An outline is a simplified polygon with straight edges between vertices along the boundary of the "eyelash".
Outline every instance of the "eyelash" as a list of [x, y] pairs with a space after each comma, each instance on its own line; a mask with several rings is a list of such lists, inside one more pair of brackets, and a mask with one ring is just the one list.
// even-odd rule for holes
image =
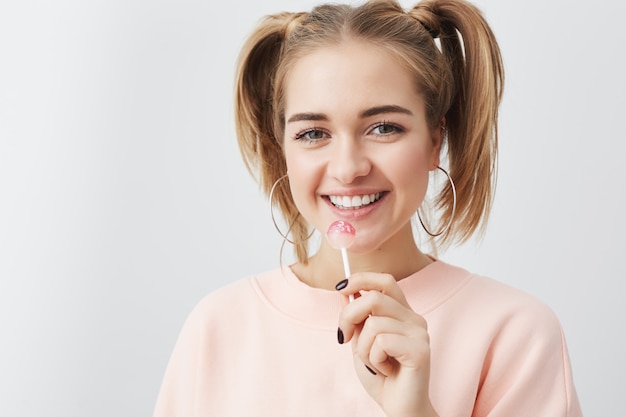
[[[323, 129], [315, 127], [311, 127], [301, 131], [295, 134], [293, 138], [296, 141], [304, 141], [308, 144], [319, 142], [329, 136], [327, 132]], [[406, 130], [395, 124], [384, 121], [374, 125], [369, 131], [377, 137], [386, 137], [395, 134], [402, 133]], [[393, 128], [393, 131], [388, 133], [372, 133], [377, 129], [385, 127], [390, 128], [389, 127]], [[317, 139], [307, 138], [307, 135], [311, 133], [321, 133], [324, 137]]]
[[389, 127], [393, 128], [393, 132], [387, 133], [373, 133], [378, 137], [385, 137], [393, 134], [402, 133], [405, 131], [403, 128], [395, 124], [387, 122], [388, 121], [384, 121], [382, 122], [377, 124], [372, 127], [371, 131], [375, 131], [373, 130], [383, 127]]
[[309, 144], [311, 143], [315, 143], [319, 141], [324, 139], [325, 138], [315, 139], [307, 138], [306, 135], [307, 135], [314, 132], [319, 132], [324, 136], [328, 136], [327, 132], [326, 132], [322, 129], [314, 127], [310, 128], [308, 128], [299, 132], [294, 136], [294, 140], [299, 141], [304, 141]]

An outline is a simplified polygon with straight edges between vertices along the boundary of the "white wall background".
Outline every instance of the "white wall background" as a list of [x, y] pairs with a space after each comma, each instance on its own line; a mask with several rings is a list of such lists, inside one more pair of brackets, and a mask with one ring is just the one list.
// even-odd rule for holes
[[[0, 414], [4, 416], [150, 416], [166, 363], [182, 323], [192, 306], [208, 291], [253, 272], [276, 266], [280, 242], [272, 227], [266, 204], [239, 159], [232, 120], [231, 99], [234, 61], [243, 38], [262, 15], [283, 10], [307, 10], [316, 2], [281, 0], [225, 2], [157, 0], [0, 1]], [[479, 2], [502, 44], [507, 73], [506, 92], [501, 114], [501, 150], [499, 186], [491, 225], [484, 242], [448, 252], [442, 258], [524, 289], [548, 303], [561, 318], [568, 340], [576, 383], [586, 416], [626, 416], [624, 395], [626, 309], [624, 303], [626, 211], [624, 179], [625, 43], [623, 25], [626, 3], [610, 0], [592, 2], [485, 0]]]

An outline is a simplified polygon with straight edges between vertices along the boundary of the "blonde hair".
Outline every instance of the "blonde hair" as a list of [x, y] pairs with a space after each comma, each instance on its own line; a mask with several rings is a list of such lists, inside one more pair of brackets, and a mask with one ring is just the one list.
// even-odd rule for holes
[[[248, 169], [258, 180], [267, 195], [275, 182], [286, 174], [286, 163], [282, 147], [284, 128], [284, 87], [286, 75], [298, 59], [321, 47], [338, 44], [347, 39], [357, 39], [374, 43], [396, 55], [414, 75], [416, 91], [424, 98], [428, 123], [433, 130], [445, 119], [449, 172], [455, 183], [457, 195], [457, 206], [452, 226], [438, 238], [438, 245], [464, 242], [477, 232], [484, 232], [494, 194], [496, 170], [498, 106], [501, 100], [504, 76], [500, 50], [492, 31], [479, 10], [465, 0], [425, 0], [406, 11], [394, 0], [371, 0], [359, 6], [327, 4], [316, 7], [309, 13], [282, 13], [265, 17], [245, 43], [239, 57], [236, 78], [235, 113], [238, 142], [243, 159]], [[296, 256], [300, 262], [306, 263], [308, 258], [306, 239], [309, 234], [309, 226], [294, 204], [286, 179], [277, 184], [273, 199], [291, 228]], [[441, 213], [440, 225], [447, 224], [452, 213], [452, 190], [448, 183], [437, 195], [436, 206]]]

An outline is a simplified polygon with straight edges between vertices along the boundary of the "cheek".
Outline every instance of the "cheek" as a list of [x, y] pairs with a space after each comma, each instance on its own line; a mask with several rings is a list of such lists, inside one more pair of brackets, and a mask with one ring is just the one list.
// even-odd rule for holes
[[413, 150], [400, 153], [397, 153], [393, 159], [386, 161], [387, 167], [387, 174], [399, 193], [398, 197], [403, 201], [407, 208], [409, 207], [417, 209], [426, 195], [429, 179], [430, 155], [422, 149], [413, 149]]
[[303, 175], [301, 166], [297, 164], [292, 166], [288, 166], [288, 170], [289, 184], [293, 198], [295, 203], [299, 206], [302, 199], [302, 196], [306, 195], [307, 191], [309, 187], [306, 175]]
[[285, 150], [285, 157], [291, 192], [294, 202], [300, 211], [303, 211], [307, 200], [311, 198], [314, 194], [316, 186], [316, 182], [318, 177], [317, 173], [319, 170], [316, 165], [312, 160], [296, 150], [292, 150], [287, 147]]
[[406, 149], [401, 152], [397, 152], [390, 158], [385, 161], [385, 165], [388, 167], [388, 171], [395, 177], [397, 182], [404, 183], [410, 183], [417, 187], [421, 186], [428, 181], [428, 175], [432, 161], [428, 152], [420, 148]]

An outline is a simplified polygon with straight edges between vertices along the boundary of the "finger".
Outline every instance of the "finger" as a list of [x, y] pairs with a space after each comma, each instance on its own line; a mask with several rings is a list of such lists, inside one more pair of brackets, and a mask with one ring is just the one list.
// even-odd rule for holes
[[348, 296], [351, 294], [357, 294], [362, 291], [377, 291], [389, 296], [396, 300], [407, 307], [410, 307], [403, 293], [394, 277], [390, 274], [367, 272], [359, 272], [351, 275], [349, 279], [343, 281], [336, 287], [343, 295]]
[[380, 333], [376, 335], [369, 352], [369, 356], [367, 359], [373, 367], [388, 375], [398, 366], [407, 369], [418, 371], [429, 369], [430, 361], [430, 347], [427, 332], [420, 331], [410, 335], [394, 333]]
[[[386, 375], [393, 370], [394, 364], [399, 363], [404, 366], [413, 367], [421, 366], [422, 359], [425, 354], [429, 355], [430, 349], [430, 342], [426, 322], [421, 316], [413, 313], [409, 320], [399, 320], [387, 317], [371, 316], [363, 323], [362, 327], [353, 340], [353, 352], [364, 363]], [[389, 343], [401, 339], [401, 343], [393, 344]]]
[[[391, 318], [385, 317], [372, 316], [366, 320], [357, 336], [353, 340], [352, 347], [354, 355], [358, 357], [360, 361], [371, 368], [377, 369], [377, 372], [387, 376], [389, 370], [381, 368], [379, 364], [375, 364], [371, 362], [371, 351], [377, 337], [381, 334], [386, 334], [391, 333], [398, 334], [402, 334], [405, 329], [402, 322]], [[386, 361], [383, 357], [380, 362]]]
[[[344, 294], [343, 291], [339, 290], [340, 291], [340, 295], [342, 295], [342, 305], [345, 306], [351, 303], [356, 299], [360, 297], [361, 295], [359, 292], [347, 294]], [[347, 286], [348, 279], [345, 280], [341, 282], [345, 281]]]
[[365, 322], [370, 317], [388, 317], [403, 321], [410, 321], [412, 316], [416, 316], [414, 312], [402, 305], [394, 299], [377, 291], [368, 291], [355, 300], [355, 301], [344, 307], [338, 319], [338, 323], [339, 327], [343, 332], [345, 342], [350, 341], [353, 336], [355, 330]]

